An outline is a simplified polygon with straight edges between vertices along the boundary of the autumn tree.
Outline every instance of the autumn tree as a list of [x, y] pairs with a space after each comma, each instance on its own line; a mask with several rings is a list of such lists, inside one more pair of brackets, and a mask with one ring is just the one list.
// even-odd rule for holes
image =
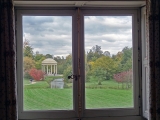
[[126, 88], [130, 88], [132, 85], [132, 69], [129, 69], [131, 70], [121, 72], [113, 75], [113, 77], [118, 84], [121, 83], [122, 83], [122, 87], [123, 87], [123, 83], [126, 83]]
[[24, 76], [24, 77], [29, 78], [30, 77], [28, 73], [30, 69], [35, 68], [35, 61], [31, 58], [26, 56], [25, 58], [24, 56], [23, 62]]
[[34, 68], [33, 68], [29, 70], [29, 73], [31, 77], [35, 80], [40, 81], [40, 80], [44, 80], [44, 76], [45, 74], [42, 70], [38, 70]]

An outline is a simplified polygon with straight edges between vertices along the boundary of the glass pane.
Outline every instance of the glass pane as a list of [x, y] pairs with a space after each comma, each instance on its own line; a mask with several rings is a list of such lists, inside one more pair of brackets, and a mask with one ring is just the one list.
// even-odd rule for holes
[[120, 108], [133, 107], [133, 94], [132, 63], [132, 16], [84, 16], [85, 32], [85, 76], [86, 74], [85, 83], [85, 95], [86, 109], [107, 108]]
[[24, 76], [23, 81], [23, 102], [24, 104], [23, 109], [26, 110], [68, 110], [73, 109], [73, 99], [72, 80], [68, 80], [68, 75], [71, 75], [72, 69], [72, 16], [23, 16], [23, 72]]

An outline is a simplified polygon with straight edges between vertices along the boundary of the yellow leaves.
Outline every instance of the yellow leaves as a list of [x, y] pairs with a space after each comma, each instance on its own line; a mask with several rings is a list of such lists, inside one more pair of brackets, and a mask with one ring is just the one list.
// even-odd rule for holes
[[35, 62], [32, 58], [28, 57], [24, 57], [23, 61], [23, 65], [24, 71], [27, 71], [31, 69], [31, 68], [35, 68]]
[[112, 69], [114, 64], [112, 58], [111, 58], [107, 56], [104, 56], [98, 59], [93, 63], [92, 64], [93, 68], [92, 66], [93, 69], [99, 67], [103, 68], [104, 69]]
[[87, 63], [91, 66], [93, 66], [94, 62], [92, 61], [91, 61]]

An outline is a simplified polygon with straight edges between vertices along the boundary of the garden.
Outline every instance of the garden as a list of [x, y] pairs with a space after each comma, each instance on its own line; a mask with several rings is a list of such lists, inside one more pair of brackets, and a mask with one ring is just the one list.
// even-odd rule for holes
[[[49, 83], [52, 79], [61, 78], [57, 76], [49, 76], [43, 81], [36, 81], [36, 83], [32, 84], [30, 83], [29, 79], [24, 79], [24, 109], [27, 110], [62, 110], [66, 109], [68, 110], [73, 109], [73, 94], [72, 83], [67, 83], [66, 88], [62, 89], [51, 89]], [[102, 85], [97, 85], [97, 83], [93, 82], [89, 82], [85, 83], [86, 90], [85, 94], [86, 98], [85, 100], [87, 109], [100, 108], [118, 108], [129, 107], [133, 107], [133, 95], [132, 89], [128, 89], [122, 88], [122, 84], [118, 86], [117, 82], [113, 81], [114, 80], [110, 80], [108, 81], [104, 81], [103, 80]]]
[[[65, 57], [61, 56], [63, 57], [58, 56], [54, 57], [52, 55], [48, 54], [45, 55], [38, 52], [33, 53], [33, 48], [30, 46], [29, 41], [25, 40], [23, 48], [24, 53], [24, 59], [23, 63], [24, 69], [24, 77], [23, 81], [24, 89], [23, 88], [24, 96], [24, 110], [69, 110], [73, 109], [73, 88], [72, 90], [73, 84], [72, 79], [68, 79], [68, 75], [72, 75], [72, 53]], [[85, 82], [85, 105], [86, 109], [105, 108], [116, 108], [133, 107], [133, 91], [132, 68], [132, 48], [125, 47], [115, 55], [110, 55], [110, 51], [102, 51], [100, 46], [97, 45], [92, 47], [89, 51], [85, 53], [85, 77], [86, 75]], [[46, 58], [50, 58], [54, 59], [57, 63], [57, 75], [51, 76], [47, 75], [44, 71], [42, 71], [41, 65], [42, 61], [46, 59]], [[58, 79], [63, 79], [64, 85], [63, 89], [51, 88], [51, 82]]]

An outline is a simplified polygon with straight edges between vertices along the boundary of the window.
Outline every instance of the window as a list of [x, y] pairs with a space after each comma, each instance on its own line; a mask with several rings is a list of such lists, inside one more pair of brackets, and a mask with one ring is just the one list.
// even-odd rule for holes
[[140, 101], [140, 85], [141, 81], [139, 76], [141, 72], [139, 68], [140, 63], [138, 53], [141, 51], [138, 50], [141, 46], [138, 32], [140, 23], [139, 8], [72, 8], [58, 8], [51, 9], [31, 8], [16, 8], [17, 36], [18, 75], [18, 88], [19, 118], [22, 119], [59, 118], [63, 119], [66, 118], [71, 119], [78, 118], [79, 116], [85, 119], [95, 117], [95, 119], [99, 117], [113, 119], [111, 118], [120, 119], [117, 117], [132, 119], [140, 118]]

